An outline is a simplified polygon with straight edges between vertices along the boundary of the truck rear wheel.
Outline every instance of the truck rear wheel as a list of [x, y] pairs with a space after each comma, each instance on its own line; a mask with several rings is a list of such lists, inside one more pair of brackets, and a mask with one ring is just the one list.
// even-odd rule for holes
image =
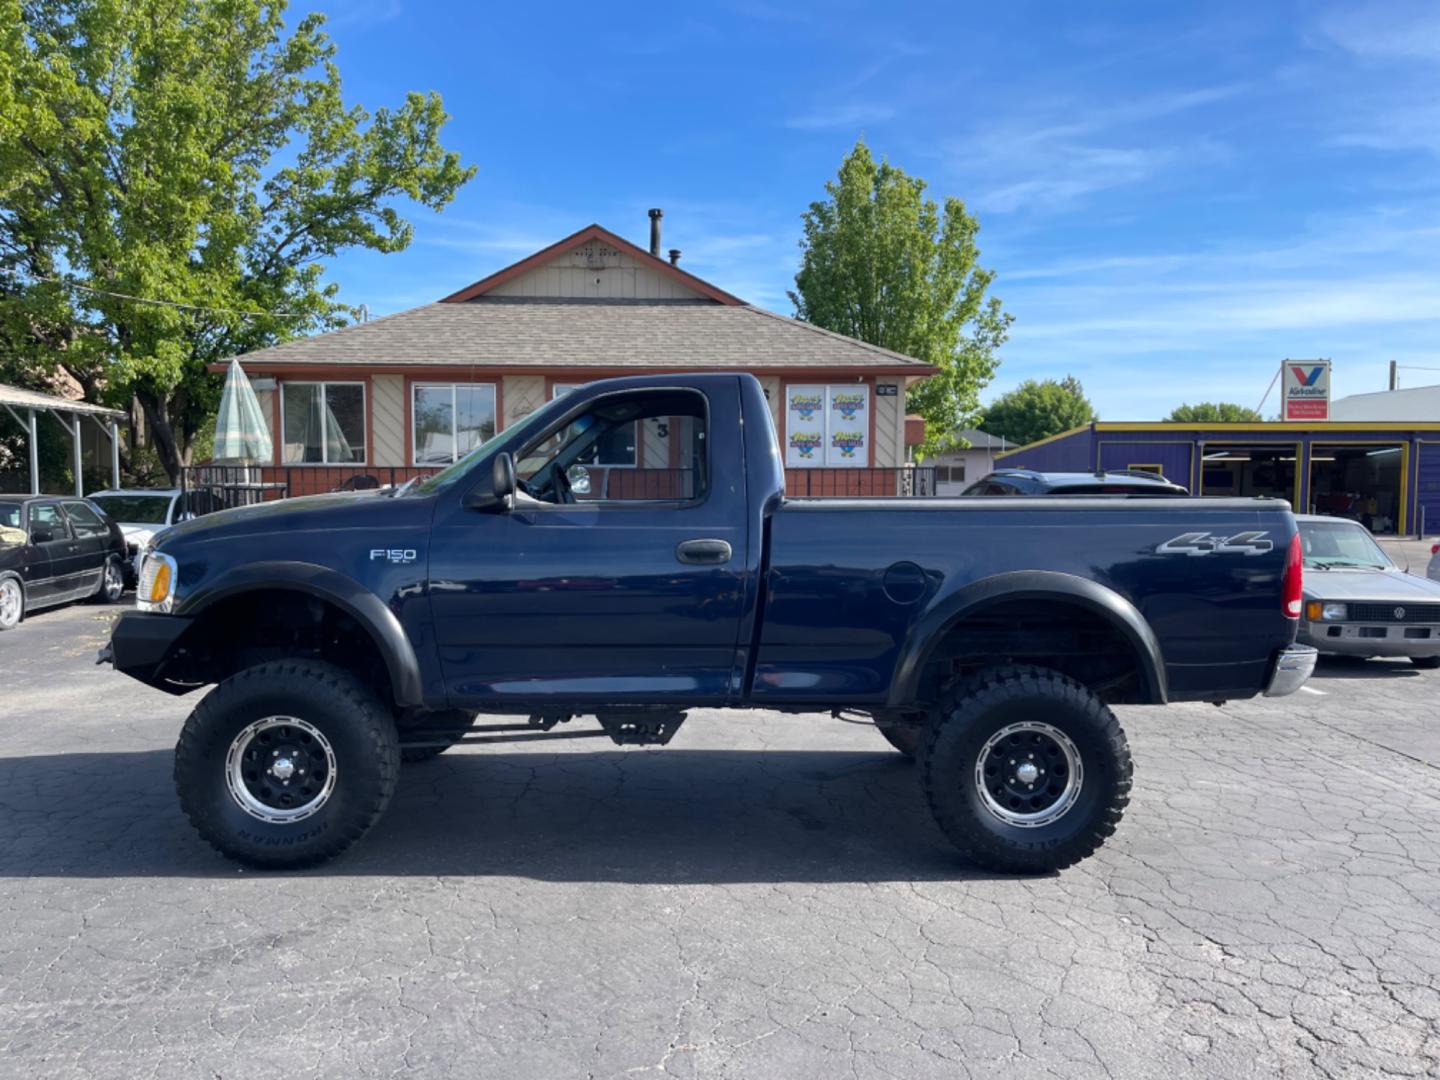
[[1114, 831], [1128, 802], [1132, 769], [1127, 740], [1113, 712], [1086, 687], [1051, 669], [1019, 665], [991, 668], [947, 692], [927, 727], [921, 758], [926, 797], [941, 828], [967, 858], [985, 868], [1007, 873], [1039, 873], [1064, 869], [1095, 852]]
[[220, 683], [191, 713], [177, 742], [174, 777], [183, 810], [202, 837], [225, 856], [259, 868], [294, 868], [315, 865], [336, 856], [365, 835], [389, 803], [398, 777], [400, 749], [391, 712], [368, 690], [344, 670], [316, 661], [274, 661], [246, 669]]

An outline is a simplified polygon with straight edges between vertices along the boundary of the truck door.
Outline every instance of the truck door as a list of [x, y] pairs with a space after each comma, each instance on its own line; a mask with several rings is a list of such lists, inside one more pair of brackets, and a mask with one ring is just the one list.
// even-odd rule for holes
[[640, 389], [577, 400], [576, 406], [515, 454], [521, 491], [510, 512], [468, 510], [460, 501], [438, 510], [431, 536], [430, 592], [433, 627], [449, 697], [453, 704], [492, 708], [506, 701], [694, 705], [723, 703], [729, 697], [747, 574], [745, 487], [737, 395], [704, 394], [692, 389]]

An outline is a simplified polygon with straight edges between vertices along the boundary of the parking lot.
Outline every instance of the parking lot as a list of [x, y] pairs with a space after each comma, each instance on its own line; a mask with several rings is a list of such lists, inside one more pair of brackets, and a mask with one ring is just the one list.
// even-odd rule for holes
[[909, 765], [868, 728], [823, 718], [696, 712], [666, 750], [588, 742], [464, 748], [408, 770], [385, 820], [353, 854], [315, 871], [277, 876], [235, 869], [202, 845], [178, 811], [170, 777], [171, 744], [194, 699], [170, 698], [92, 664], [114, 610], [81, 605], [38, 615], [0, 641], [0, 1072], [28, 1076], [714, 1076], [759, 1077], [1423, 1075], [1440, 1071], [1440, 674], [1387, 662], [1325, 664], [1307, 690], [1288, 700], [1121, 710], [1136, 755], [1136, 789], [1125, 823], [1099, 856], [1057, 877], [997, 879], [962, 864], [931, 822]]

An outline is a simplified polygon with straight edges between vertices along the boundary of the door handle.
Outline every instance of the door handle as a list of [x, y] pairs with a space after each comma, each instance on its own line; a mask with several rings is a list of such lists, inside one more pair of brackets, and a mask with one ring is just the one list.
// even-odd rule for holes
[[684, 541], [677, 546], [675, 553], [678, 560], [684, 564], [711, 565], [724, 564], [730, 560], [732, 553], [731, 545], [724, 540], [707, 538]]

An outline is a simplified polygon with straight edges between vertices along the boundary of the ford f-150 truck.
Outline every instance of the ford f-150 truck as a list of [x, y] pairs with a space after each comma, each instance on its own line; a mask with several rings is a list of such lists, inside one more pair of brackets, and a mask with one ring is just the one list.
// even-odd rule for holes
[[[740, 708], [867, 717], [896, 749], [917, 759], [925, 795], [943, 832], [975, 863], [1010, 873], [1055, 870], [1090, 855], [1114, 831], [1128, 801], [1132, 761], [1111, 705], [1211, 701], [1293, 692], [1313, 669], [1315, 650], [1294, 644], [1301, 603], [1301, 553], [1289, 505], [1272, 499], [992, 498], [789, 499], [771, 412], [758, 381], [743, 373], [623, 378], [588, 384], [548, 403], [435, 476], [397, 489], [291, 499], [207, 516], [173, 527], [144, 562], [136, 609], [121, 616], [101, 657], [129, 676], [176, 694], [218, 683], [189, 716], [177, 743], [174, 774], [183, 811], [221, 853], [262, 868], [311, 865], [336, 855], [365, 834], [388, 804], [403, 761], [430, 757], [456, 742], [607, 735], [619, 743], [667, 743], [690, 709]], [[529, 719], [476, 726], [482, 713]], [[560, 726], [590, 716], [597, 729]]]

